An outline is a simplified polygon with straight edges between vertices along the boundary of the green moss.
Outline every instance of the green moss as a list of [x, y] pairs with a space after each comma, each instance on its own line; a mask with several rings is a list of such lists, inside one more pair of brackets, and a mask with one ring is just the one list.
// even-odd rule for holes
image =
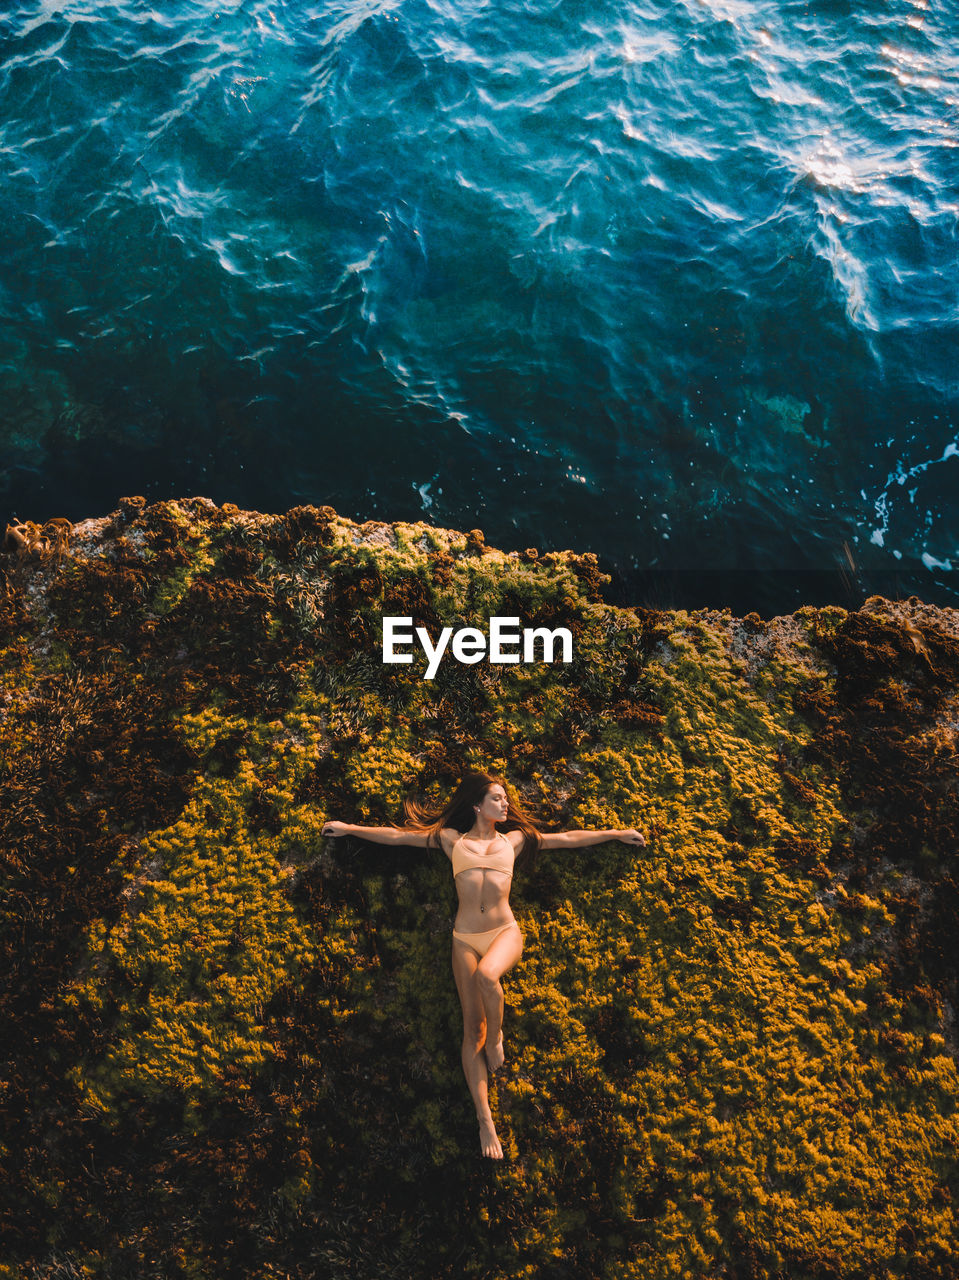
[[213, 567], [215, 560], [211, 553], [208, 540], [203, 539], [197, 547], [191, 549], [190, 559], [184, 564], [177, 567], [161, 584], [149, 604], [150, 611], [158, 617], [162, 617], [174, 610], [186, 596], [191, 586], [198, 576], [207, 572]]
[[[69, 1008], [85, 1002], [101, 1013], [109, 1007], [114, 1026], [110, 1048], [100, 1061], [77, 1067], [72, 1075], [85, 1102], [109, 1113], [130, 1099], [176, 1093], [195, 1103], [223, 1089], [228, 1078], [234, 1090], [268, 1060], [272, 1049], [263, 1032], [263, 1011], [275, 991], [314, 959], [313, 943], [283, 892], [285, 876], [278, 860], [281, 837], [250, 830], [254, 798], [264, 799], [256, 771], [245, 752], [240, 754], [233, 778], [201, 781], [177, 823], [141, 841], [139, 875], [146, 866], [151, 876], [135, 891], [130, 914], [113, 930], [98, 922], [89, 938], [90, 974], [64, 998]], [[207, 713], [184, 722], [185, 737], [203, 758], [226, 735], [248, 730], [250, 750], [262, 749], [272, 726], [242, 726], [236, 717], [221, 719]], [[297, 771], [284, 739], [273, 747], [279, 758], [268, 797], [275, 804], [291, 799], [283, 783], [296, 784]]]
[[[81, 554], [58, 565], [9, 564], [0, 733], [8, 960], [18, 936], [28, 940], [20, 988], [4, 998], [24, 1049], [10, 1095], [14, 1138], [0, 1154], [22, 1226], [13, 1251], [22, 1275], [39, 1273], [49, 1240], [91, 1275], [145, 1274], [159, 1257], [170, 1274], [348, 1275], [706, 1277], [730, 1266], [751, 1277], [946, 1274], [959, 1246], [950, 1207], [958, 1191], [955, 1038], [956, 836], [954, 695], [959, 665], [954, 616], [923, 605], [870, 601], [862, 611], [807, 608], [774, 623], [722, 613], [614, 609], [599, 598], [603, 578], [591, 557], [504, 554], [471, 535], [415, 524], [354, 524], [324, 507], [265, 517], [196, 500], [154, 505], [128, 499]], [[545, 854], [513, 884], [525, 955], [506, 980], [508, 1064], [492, 1085], [506, 1162], [483, 1169], [459, 1058], [460, 1012], [448, 964], [454, 887], [440, 854], [322, 838], [326, 818], [386, 823], [411, 792], [439, 800], [468, 766], [504, 773], [548, 826], [642, 827], [648, 850], [615, 843]], [[505, 614], [574, 632], [574, 662], [547, 668], [443, 665], [435, 680], [379, 662], [380, 618], [387, 611], [436, 629]]]

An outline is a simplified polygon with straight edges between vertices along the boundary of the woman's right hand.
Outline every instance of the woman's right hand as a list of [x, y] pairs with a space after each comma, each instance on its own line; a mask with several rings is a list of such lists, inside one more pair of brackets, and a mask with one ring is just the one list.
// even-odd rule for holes
[[349, 824], [340, 821], [332, 820], [325, 823], [321, 831], [322, 835], [337, 838], [349, 834]]

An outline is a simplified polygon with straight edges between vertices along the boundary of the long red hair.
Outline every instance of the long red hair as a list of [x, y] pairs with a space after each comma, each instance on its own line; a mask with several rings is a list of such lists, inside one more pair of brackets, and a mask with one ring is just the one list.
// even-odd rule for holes
[[466, 773], [447, 803], [440, 809], [431, 808], [409, 799], [403, 801], [404, 826], [427, 835], [427, 846], [440, 846], [439, 832], [444, 828], [452, 828], [465, 834], [475, 823], [474, 806], [481, 803], [492, 785], [501, 785], [505, 791], [508, 803], [508, 814], [505, 822], [496, 825], [499, 831], [520, 830], [525, 838], [519, 855], [525, 860], [539, 849], [541, 838], [535, 823], [526, 813], [505, 781], [480, 771]]

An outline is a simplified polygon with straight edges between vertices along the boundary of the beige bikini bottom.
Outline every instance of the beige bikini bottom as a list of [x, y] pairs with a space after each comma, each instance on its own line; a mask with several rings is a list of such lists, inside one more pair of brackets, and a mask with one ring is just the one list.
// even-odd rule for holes
[[498, 936], [506, 930], [518, 926], [514, 920], [508, 923], [488, 931], [475, 933], [460, 932], [453, 928], [453, 937], [471, 947], [479, 954], [481, 958], [485, 956], [493, 942]]

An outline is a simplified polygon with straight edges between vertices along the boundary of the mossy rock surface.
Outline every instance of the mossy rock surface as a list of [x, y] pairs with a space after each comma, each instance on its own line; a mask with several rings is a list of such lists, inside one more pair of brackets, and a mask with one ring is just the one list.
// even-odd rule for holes
[[[323, 507], [266, 516], [195, 499], [154, 504], [127, 498], [111, 516], [74, 526], [23, 526], [5, 545], [0, 620], [0, 802], [5, 1026], [0, 1277], [451, 1277], [754, 1278], [953, 1277], [959, 1274], [957, 1076], [959, 613], [921, 603], [871, 598], [859, 611], [809, 607], [782, 618], [611, 607], [593, 556], [498, 552], [481, 536], [413, 524], [354, 523]], [[388, 823], [410, 793], [438, 801], [469, 767], [505, 774], [545, 827], [641, 827], [648, 849], [615, 844], [540, 856], [513, 884], [526, 951], [506, 980], [508, 1061], [493, 1090], [505, 1161], [483, 1162], [459, 1057], [460, 1015], [449, 963], [454, 887], [441, 854], [321, 838], [326, 819]], [[500, 665], [384, 665], [380, 645], [383, 614], [411, 617], [432, 634], [504, 616], [573, 633], [572, 663]]]

